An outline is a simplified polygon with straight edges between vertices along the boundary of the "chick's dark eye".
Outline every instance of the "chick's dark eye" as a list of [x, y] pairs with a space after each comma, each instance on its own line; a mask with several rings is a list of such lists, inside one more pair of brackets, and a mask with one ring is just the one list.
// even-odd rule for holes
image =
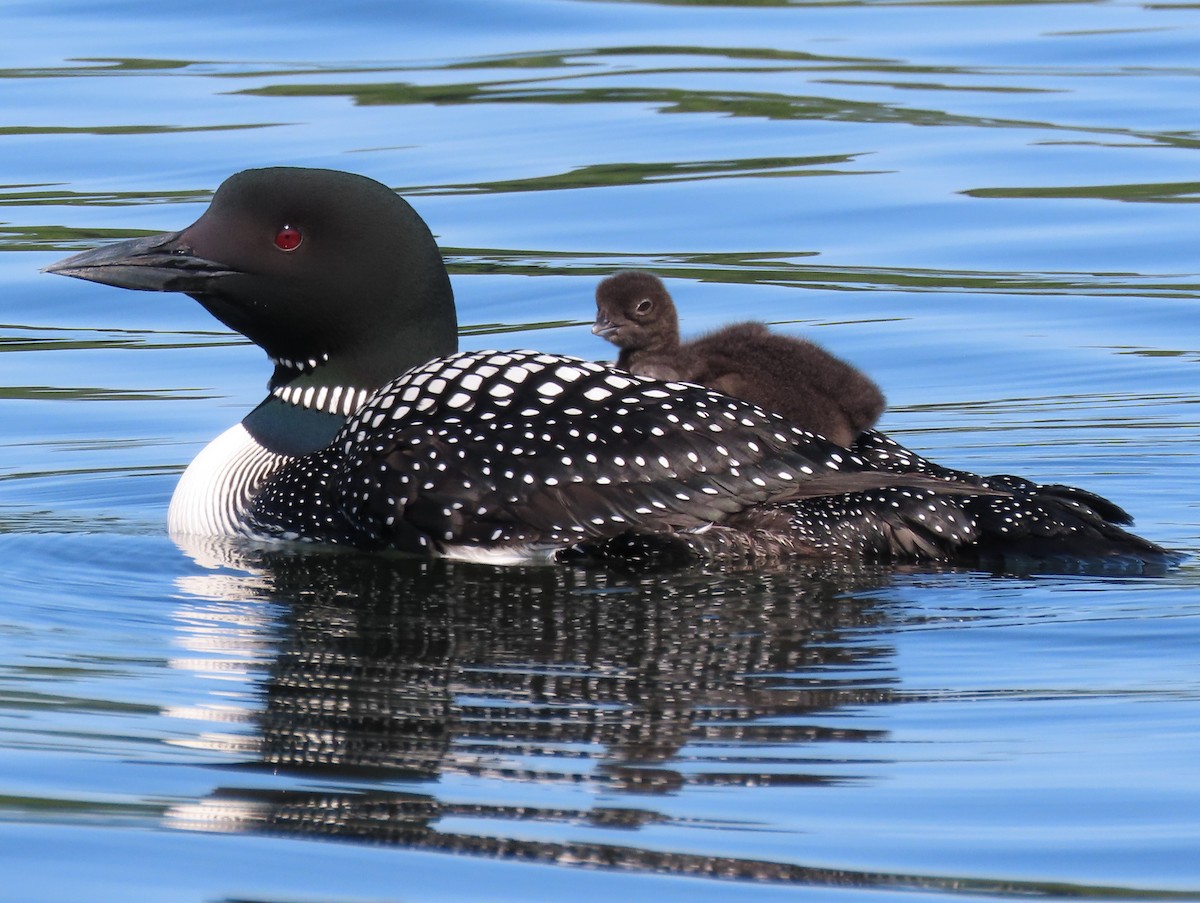
[[653, 305], [651, 299], [642, 299], [637, 305], [635, 310], [639, 313], [645, 313], [649, 311]]
[[275, 247], [283, 251], [292, 251], [299, 247], [303, 240], [303, 232], [298, 228], [291, 225], [284, 225], [279, 229], [274, 238]]

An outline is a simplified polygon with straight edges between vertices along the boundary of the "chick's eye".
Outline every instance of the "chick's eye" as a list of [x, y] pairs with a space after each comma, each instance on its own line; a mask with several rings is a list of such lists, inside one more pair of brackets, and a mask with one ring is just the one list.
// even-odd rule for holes
[[639, 313], [645, 313], [649, 311], [653, 305], [651, 299], [642, 299], [637, 305], [635, 310]]
[[274, 243], [277, 248], [283, 251], [291, 251], [299, 247], [303, 240], [303, 232], [298, 228], [291, 225], [284, 225], [279, 229], [274, 238]]

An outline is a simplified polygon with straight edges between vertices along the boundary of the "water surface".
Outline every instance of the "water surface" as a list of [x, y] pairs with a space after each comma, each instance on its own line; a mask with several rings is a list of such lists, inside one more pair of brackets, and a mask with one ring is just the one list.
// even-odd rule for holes
[[436, 231], [453, 275], [465, 348], [532, 347], [600, 359], [611, 350], [588, 332], [595, 282], [619, 266], [650, 268], [669, 282], [690, 333], [749, 316], [813, 339], [868, 370], [890, 398], [883, 428], [949, 465], [1086, 486], [1129, 508], [1141, 533], [1193, 556], [1199, 550], [1200, 248], [1196, 241], [1200, 11], [1188, 3], [881, 4], [502, 2], [148, 6], [117, 2], [6, 5], [0, 196], [0, 569], [0, 858], [12, 900], [344, 901], [1067, 898], [1200, 899], [1200, 574], [1192, 557], [1167, 575], [991, 574], [959, 569], [803, 566], [765, 574], [704, 568], [640, 574], [592, 568], [489, 568], [356, 554], [178, 546], [164, 532], [172, 485], [194, 453], [262, 397], [266, 361], [185, 297], [136, 294], [39, 275], [38, 268], [83, 246], [191, 223], [226, 176], [247, 166], [286, 164], [353, 169], [403, 191]]

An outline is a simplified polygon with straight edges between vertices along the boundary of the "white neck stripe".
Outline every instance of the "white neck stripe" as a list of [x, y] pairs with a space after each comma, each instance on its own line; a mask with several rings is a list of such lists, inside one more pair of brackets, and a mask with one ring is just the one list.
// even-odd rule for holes
[[367, 390], [346, 386], [300, 386], [289, 384], [274, 388], [271, 394], [286, 403], [312, 410], [318, 410], [327, 413], [349, 416], [362, 406], [371, 393]]
[[294, 360], [286, 358], [273, 358], [271, 359], [275, 364], [302, 374], [314, 370], [320, 365], [329, 361], [329, 357], [328, 353], [322, 353], [319, 357], [311, 358], [304, 360]]

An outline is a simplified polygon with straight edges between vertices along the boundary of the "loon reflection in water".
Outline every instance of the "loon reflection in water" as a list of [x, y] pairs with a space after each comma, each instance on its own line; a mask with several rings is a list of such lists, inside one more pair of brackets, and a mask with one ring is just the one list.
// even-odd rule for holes
[[[909, 699], [899, 688], [890, 636], [897, 615], [862, 592], [888, 583], [894, 569], [821, 563], [802, 569], [708, 573], [701, 569], [652, 575], [568, 566], [495, 569], [469, 564], [353, 554], [266, 552], [237, 561], [247, 578], [216, 572], [190, 588], [192, 599], [208, 593], [212, 611], [195, 601], [188, 620], [208, 626], [205, 648], [237, 654], [248, 616], [275, 618], [272, 657], [257, 665], [261, 711], [246, 711], [246, 733], [199, 733], [191, 743], [229, 756], [241, 750], [236, 782], [168, 811], [166, 825], [179, 829], [339, 840], [535, 862], [821, 886], [902, 887], [1046, 894], [1048, 885], [979, 877], [890, 873], [805, 865], [801, 861], [685, 852], [705, 847], [697, 832], [748, 828], [721, 818], [681, 818], [671, 815], [673, 797], [707, 788], [810, 788], [873, 780], [888, 757], [888, 733], [846, 716]], [[554, 786], [595, 794], [595, 803], [554, 804]], [[512, 788], [472, 797], [473, 779]], [[182, 666], [226, 670], [219, 657], [189, 660]], [[653, 845], [638, 836], [643, 828], [658, 828]]]

